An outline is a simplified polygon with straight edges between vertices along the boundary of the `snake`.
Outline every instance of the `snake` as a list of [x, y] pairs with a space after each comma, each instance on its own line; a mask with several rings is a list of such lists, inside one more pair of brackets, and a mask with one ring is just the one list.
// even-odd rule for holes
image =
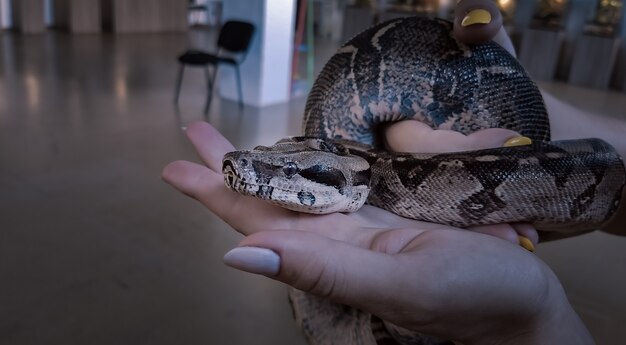
[[[570, 230], [589, 231], [602, 228], [618, 210], [626, 175], [621, 157], [610, 144], [595, 138], [551, 142], [548, 113], [539, 88], [515, 57], [495, 42], [471, 45], [458, 42], [453, 33], [453, 24], [445, 20], [419, 17], [406, 17], [378, 24], [362, 32], [343, 45], [328, 61], [313, 84], [305, 106], [302, 136], [285, 138], [272, 145], [226, 153], [223, 160], [223, 172], [226, 185], [235, 192], [261, 199], [291, 210], [310, 213], [355, 212], [366, 203], [407, 218], [461, 227], [490, 224], [523, 222], [532, 224], [537, 230], [556, 231]], [[443, 340], [401, 329], [364, 312], [292, 289], [290, 297], [297, 321], [312, 344], [446, 344]], [[452, 130], [467, 135], [486, 128], [507, 128], [533, 140], [530, 145], [448, 153], [399, 153], [386, 150], [383, 137], [384, 127], [402, 120], [417, 120], [434, 129]]]

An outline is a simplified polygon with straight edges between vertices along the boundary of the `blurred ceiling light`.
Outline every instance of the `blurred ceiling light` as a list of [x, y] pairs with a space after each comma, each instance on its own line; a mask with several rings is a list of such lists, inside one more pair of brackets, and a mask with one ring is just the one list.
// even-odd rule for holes
[[515, 1], [511, 0], [497, 0], [497, 2], [501, 9], [506, 10], [510, 9], [515, 3]]
[[514, 0], [496, 0], [496, 3], [498, 7], [502, 13], [504, 18], [504, 21], [507, 22], [511, 21], [514, 16], [515, 9], [516, 5], [516, 1]]

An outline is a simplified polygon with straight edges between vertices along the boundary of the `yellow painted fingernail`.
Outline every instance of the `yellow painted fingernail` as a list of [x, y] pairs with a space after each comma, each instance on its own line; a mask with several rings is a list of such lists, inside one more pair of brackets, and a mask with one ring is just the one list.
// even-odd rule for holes
[[520, 246], [527, 250], [531, 252], [535, 252], [535, 248], [531, 240], [526, 237], [522, 236], [518, 236]]
[[476, 24], [489, 24], [492, 19], [490, 12], [486, 10], [482, 9], [476, 9], [467, 13], [463, 19], [461, 25], [465, 27]]
[[510, 147], [528, 145], [532, 144], [532, 140], [530, 138], [523, 136], [517, 136], [519, 137], [514, 137], [506, 141], [503, 146], [506, 147]]

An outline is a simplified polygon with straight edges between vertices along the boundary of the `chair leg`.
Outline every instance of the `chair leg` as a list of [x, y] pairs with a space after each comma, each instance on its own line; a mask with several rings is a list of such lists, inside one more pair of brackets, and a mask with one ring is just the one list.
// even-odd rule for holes
[[206, 75], [208, 88], [206, 104], [205, 106], [204, 113], [205, 115], [208, 114], [210, 107], [211, 101], [212, 103], [213, 86], [215, 82], [215, 78], [217, 73], [217, 66], [215, 66], [213, 73], [213, 74], [210, 73], [209, 66], [207, 66], [205, 71]]
[[185, 65], [184, 64], [180, 64], [179, 70], [177, 78], [175, 87], [174, 104], [178, 105], [179, 96], [183, 77]]
[[212, 84], [213, 82], [212, 77], [211, 75], [209, 66], [207, 65], [205, 68], [205, 74], [207, 85], [207, 87], [209, 91], [212, 90]]
[[213, 92], [212, 85], [212, 79], [210, 71], [208, 64], [205, 68], [205, 75], [207, 83], [207, 100], [205, 105], [204, 114], [207, 115], [210, 107], [212, 92]]
[[237, 80], [238, 93], [239, 101], [239, 105], [240, 109], [243, 109], [244, 106], [243, 101], [242, 90], [240, 73], [238, 65], [235, 65], [236, 76]]

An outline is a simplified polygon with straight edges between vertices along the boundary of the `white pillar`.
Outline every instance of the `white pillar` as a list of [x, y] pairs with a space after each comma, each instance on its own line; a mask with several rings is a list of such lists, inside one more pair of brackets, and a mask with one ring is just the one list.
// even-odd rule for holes
[[[290, 87], [295, 18], [295, 0], [229, 0], [223, 2], [223, 10], [222, 23], [231, 20], [239, 20], [251, 22], [257, 27], [245, 62], [240, 66], [244, 101], [247, 104], [259, 107], [286, 102], [290, 99]], [[221, 97], [236, 101], [238, 97], [234, 69], [224, 65], [220, 67], [218, 79]]]
[[0, 29], [4, 29], [12, 27], [12, 23], [11, 4], [10, 0], [0, 0]]
[[45, 0], [44, 3], [44, 22], [46, 26], [52, 26], [55, 24], [53, 19], [54, 17], [53, 4], [53, 0]]

